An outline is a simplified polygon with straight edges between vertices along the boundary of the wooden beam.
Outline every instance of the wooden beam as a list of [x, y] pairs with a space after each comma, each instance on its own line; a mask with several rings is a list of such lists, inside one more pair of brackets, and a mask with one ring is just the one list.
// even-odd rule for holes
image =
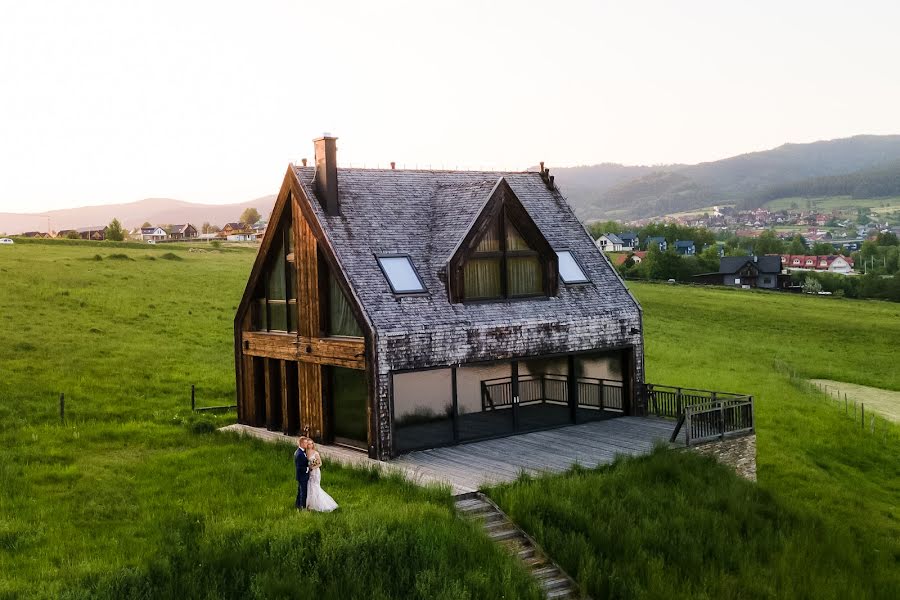
[[323, 338], [300, 336], [289, 334], [262, 332], [242, 332], [242, 350], [244, 355], [256, 356], [323, 365], [331, 365], [357, 369], [366, 369], [365, 343], [363, 339], [339, 338]]

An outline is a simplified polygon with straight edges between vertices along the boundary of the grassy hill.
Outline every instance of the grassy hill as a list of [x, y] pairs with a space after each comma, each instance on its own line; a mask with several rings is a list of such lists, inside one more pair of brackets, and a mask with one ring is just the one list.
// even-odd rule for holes
[[[189, 411], [189, 385], [196, 384], [200, 405], [233, 401], [232, 317], [254, 254], [245, 248], [192, 254], [186, 248], [82, 242], [43, 242], [0, 247], [0, 323], [2, 327], [0, 394], [0, 598], [37, 597], [94, 598], [292, 598], [538, 598], [520, 566], [497, 550], [476, 528], [454, 517], [448, 490], [420, 488], [370, 472], [325, 465], [325, 486], [343, 508], [333, 515], [296, 515], [292, 466], [283, 449], [210, 432], [235, 416], [196, 417]], [[801, 375], [900, 390], [894, 343], [900, 334], [900, 310], [893, 304], [643, 284], [633, 286], [646, 311], [647, 373], [649, 381], [754, 393], [758, 399], [759, 487], [745, 484], [698, 457], [663, 455], [619, 464], [609, 470], [562, 476], [587, 483], [572, 487], [543, 480], [518, 484], [534, 498], [534, 484], [552, 491], [528, 518], [508, 498], [509, 509], [563, 561], [573, 560], [555, 540], [577, 541], [590, 535], [577, 519], [561, 519], [570, 510], [603, 522], [613, 498], [635, 499], [631, 519], [615, 524], [623, 546], [580, 546], [594, 562], [565, 564], [585, 582], [607, 582], [597, 572], [616, 573], [618, 597], [655, 597], [660, 589], [639, 583], [649, 573], [668, 586], [667, 597], [698, 597], [697, 591], [747, 590], [743, 597], [871, 597], [898, 592], [900, 445], [895, 429], [883, 438], [864, 433], [817, 393], [792, 385], [784, 370], [793, 369]], [[726, 520], [688, 520], [687, 505], [725, 514]], [[737, 524], [724, 552], [721, 532], [711, 536], [711, 523]], [[58, 423], [58, 393], [66, 392], [66, 424]], [[580, 493], [584, 486], [610, 494], [610, 502]], [[640, 557], [614, 551], [636, 548], [647, 554]], [[656, 562], [632, 569], [644, 556]]]

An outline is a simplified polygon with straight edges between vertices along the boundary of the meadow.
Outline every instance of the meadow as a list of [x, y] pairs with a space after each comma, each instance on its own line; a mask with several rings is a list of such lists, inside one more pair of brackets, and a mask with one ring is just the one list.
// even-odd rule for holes
[[801, 210], [808, 210], [812, 204], [820, 212], [829, 213], [833, 211], [854, 211], [858, 208], [869, 208], [873, 212], [880, 214], [888, 215], [900, 210], [900, 198], [893, 197], [889, 198], [853, 198], [849, 196], [835, 196], [831, 197], [810, 198], [796, 197], [781, 198], [767, 202], [764, 207], [771, 211], [788, 210], [794, 205]]
[[[254, 255], [246, 248], [194, 254], [185, 247], [53, 241], [0, 247], [0, 522], [0, 598], [300, 597], [313, 592], [320, 598], [538, 598], [538, 592], [518, 564], [493, 546], [475, 527], [454, 517], [449, 491], [419, 487], [372, 472], [325, 464], [325, 487], [343, 507], [332, 515], [299, 515], [292, 508], [294, 489], [289, 450], [214, 432], [215, 426], [234, 421], [234, 412], [196, 417], [189, 409], [190, 384], [196, 384], [199, 406], [233, 402], [232, 318]], [[899, 590], [900, 564], [900, 444], [895, 429], [883, 437], [864, 433], [820, 394], [791, 382], [790, 373], [900, 391], [900, 373], [893, 360], [900, 334], [900, 308], [897, 304], [651, 284], [630, 284], [645, 309], [648, 381], [751, 393], [757, 398], [759, 485], [746, 483], [704, 457], [667, 452], [593, 471], [580, 470], [555, 478], [521, 481], [492, 493], [591, 593], [623, 597], [889, 597]], [[66, 422], [59, 423], [58, 394], [66, 394]]]
[[878, 435], [872, 435], [818, 390], [793, 383], [820, 377], [900, 391], [900, 369], [895, 368], [900, 328], [900, 308], [893, 304], [739, 290], [629, 283], [645, 310], [647, 381], [754, 394], [756, 405], [759, 485], [740, 481], [716, 466], [701, 467], [699, 458], [663, 452], [648, 459], [623, 461], [608, 468], [521, 482], [491, 490], [497, 502], [541, 542], [594, 597], [896, 598], [900, 589], [900, 440], [896, 426], [880, 419]]

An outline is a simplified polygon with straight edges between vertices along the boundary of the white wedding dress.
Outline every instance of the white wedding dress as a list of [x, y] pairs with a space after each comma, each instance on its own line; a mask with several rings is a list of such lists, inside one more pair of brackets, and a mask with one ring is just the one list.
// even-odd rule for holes
[[[321, 486], [321, 467], [311, 470], [307, 488], [307, 509], [319, 512], [330, 512], [338, 508], [338, 505], [329, 494], [324, 491]], [[321, 461], [317, 451], [310, 457], [310, 461], [316, 460]]]

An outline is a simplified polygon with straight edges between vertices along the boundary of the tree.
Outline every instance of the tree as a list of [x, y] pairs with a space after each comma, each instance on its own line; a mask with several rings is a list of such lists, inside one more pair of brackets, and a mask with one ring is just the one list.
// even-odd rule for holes
[[611, 233], [618, 234], [624, 232], [624, 225], [617, 221], [606, 221], [604, 222], [595, 222], [588, 225], [589, 231], [594, 239], [598, 239], [602, 235], [606, 233]]
[[861, 225], [866, 225], [871, 222], [868, 209], [863, 207], [857, 208], [857, 223]]
[[148, 228], [152, 227], [152, 224], [150, 222], [146, 221], [141, 225], [141, 228]]
[[73, 239], [75, 240], [80, 239], [80, 235], [75, 231], [70, 231], [66, 236], [67, 239]]
[[887, 232], [882, 232], [877, 235], [875, 242], [877, 246], [897, 246], [900, 242], [897, 235], [889, 231], [885, 231]]
[[125, 236], [125, 232], [122, 227], [121, 224], [117, 218], [114, 218], [109, 224], [107, 228], [106, 235], [106, 239], [113, 241], [120, 241], [124, 240]]
[[794, 255], [805, 255], [807, 251], [807, 248], [803, 239], [801, 235], [795, 234], [788, 245], [787, 250], [788, 253]]
[[811, 294], [817, 294], [822, 291], [822, 285], [818, 280], [811, 277], [807, 277], [802, 285], [802, 289], [804, 293]]
[[831, 255], [835, 253], [834, 245], [824, 242], [817, 242], [811, 249], [811, 254], [816, 255]]
[[205, 234], [210, 233], [210, 229], [211, 225], [209, 222], [204, 222], [201, 227], [201, 233]]
[[781, 239], [778, 238], [772, 230], [764, 230], [754, 242], [754, 250], [755, 254], [760, 256], [768, 254], [782, 254], [784, 250], [784, 244]]
[[247, 208], [241, 213], [240, 221], [247, 224], [252, 225], [258, 222], [261, 218], [260, 214], [256, 208]]

